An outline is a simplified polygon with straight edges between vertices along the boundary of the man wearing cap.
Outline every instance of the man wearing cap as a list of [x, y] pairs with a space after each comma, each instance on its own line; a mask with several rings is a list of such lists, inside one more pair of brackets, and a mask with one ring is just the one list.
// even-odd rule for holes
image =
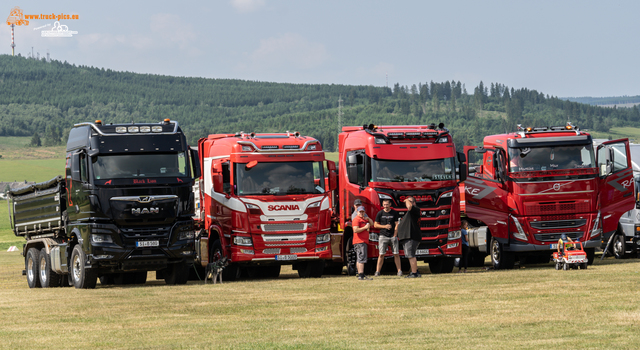
[[366, 216], [365, 209], [363, 206], [359, 206], [356, 210], [357, 216], [353, 219], [352, 224], [354, 234], [352, 242], [354, 251], [355, 251], [357, 259], [356, 261], [357, 275], [358, 280], [368, 280], [372, 279], [364, 275], [364, 268], [367, 261], [367, 243], [369, 239], [369, 231], [373, 224], [372, 220]]
[[411, 268], [411, 273], [405, 277], [409, 278], [416, 278], [421, 276], [418, 272], [416, 253], [419, 244], [422, 238], [419, 220], [420, 222], [420, 211], [413, 196], [408, 196], [404, 201], [407, 208], [408, 209], [398, 226], [397, 231], [397, 235], [401, 245], [403, 246], [405, 256], [409, 261]]
[[[361, 206], [363, 206], [362, 202], [360, 199], [356, 199], [354, 202], [354, 211], [352, 214], [352, 221], [358, 216], [358, 212], [357, 208]], [[365, 212], [365, 218], [368, 218], [367, 214]]]
[[374, 222], [374, 227], [379, 229], [379, 255], [377, 263], [377, 268], [374, 276], [379, 276], [384, 262], [384, 256], [386, 253], [388, 248], [391, 247], [398, 276], [402, 276], [401, 263], [399, 253], [399, 245], [397, 237], [397, 230], [399, 215], [396, 211], [391, 208], [391, 200], [386, 198], [383, 202], [383, 210], [379, 211]]
[[[563, 234], [562, 232], [561, 237], [558, 242], [557, 249], [559, 255], [562, 255], [564, 251], [564, 242], [573, 242], [573, 240], [564, 233]], [[571, 250], [575, 247], [574, 246], [572, 243], [571, 245], [567, 245], [567, 249], [570, 250]]]

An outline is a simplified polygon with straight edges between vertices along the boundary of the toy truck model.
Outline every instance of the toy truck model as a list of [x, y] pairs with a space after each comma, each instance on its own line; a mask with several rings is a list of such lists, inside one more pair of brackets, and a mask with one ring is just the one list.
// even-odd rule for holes
[[329, 197], [336, 184], [335, 165], [332, 161], [326, 161], [320, 141], [294, 133], [255, 134], [242, 132], [234, 134], [215, 134], [199, 140], [198, 151], [203, 173], [200, 183], [201, 210], [197, 225], [200, 229], [196, 239], [197, 265], [204, 267], [226, 257], [230, 263], [222, 272], [224, 280], [236, 280], [244, 270], [251, 277], [277, 278], [283, 265], [292, 265], [301, 277], [321, 277], [326, 259], [331, 259], [330, 238], [331, 214]]
[[554, 261], [556, 270], [564, 269], [565, 271], [571, 269], [587, 269], [588, 261], [586, 252], [584, 250], [582, 242], [562, 242], [563, 247], [560, 250], [553, 253], [553, 261]]
[[621, 214], [634, 207], [634, 188], [628, 139], [606, 141], [594, 149], [591, 136], [570, 124], [565, 126], [553, 127], [523, 128], [518, 126], [519, 132], [485, 137], [483, 147], [464, 147], [469, 160], [468, 177], [460, 192], [464, 191], [463, 212], [477, 227], [469, 231], [472, 262], [483, 263], [486, 253], [490, 255], [493, 266], [498, 269], [512, 269], [516, 260], [538, 263], [548, 262], [559, 238], [564, 234], [573, 240], [582, 242], [589, 260], [589, 264], [593, 263], [595, 248], [601, 246], [601, 238], [616, 231]]
[[[603, 235], [601, 248], [608, 250], [604, 253], [613, 255], [617, 259], [623, 259], [631, 257], [639, 257], [640, 251], [640, 197], [638, 194], [638, 188], [640, 181], [640, 144], [629, 144], [635, 184], [634, 197], [636, 200], [635, 208], [625, 213], [621, 216], [617, 230], [611, 236]], [[593, 140], [596, 146], [605, 140]], [[613, 150], [618, 153], [618, 148]]]
[[10, 191], [9, 202], [11, 225], [16, 236], [23, 236], [26, 240], [23, 250], [27, 280], [30, 287], [56, 287], [71, 284], [78, 288], [94, 288], [99, 277], [102, 284], [119, 283], [145, 283], [148, 271], [158, 271], [168, 284], [181, 284], [186, 282], [195, 254], [194, 244], [192, 176], [190, 161], [190, 152], [184, 135], [176, 122], [167, 119], [159, 124], [148, 123], [104, 125], [100, 122], [76, 124], [70, 131], [66, 154], [66, 177], [58, 176], [50, 181]]
[[[437, 129], [435, 124], [424, 126], [380, 126], [344, 127], [339, 135], [339, 187], [336, 212], [341, 230], [332, 235], [334, 261], [346, 264], [348, 273], [355, 274], [355, 257], [352, 246], [353, 231], [351, 225], [354, 201], [359, 198], [366, 209], [366, 214], [373, 219], [382, 208], [382, 201], [388, 199], [401, 218], [407, 211], [404, 200], [408, 196], [414, 197], [421, 212], [420, 226], [422, 231], [422, 240], [418, 247], [416, 257], [420, 260], [428, 262], [432, 273], [447, 273], [453, 270], [455, 257], [461, 257], [461, 233], [460, 228], [458, 180], [463, 182], [466, 172], [457, 170], [458, 164], [464, 164], [464, 155], [456, 152], [451, 136], [441, 123]], [[371, 229], [368, 245], [369, 268], [373, 267], [378, 257], [378, 230]], [[405, 265], [404, 252], [399, 253]], [[387, 251], [385, 259], [393, 256]], [[462, 175], [457, 179], [456, 172]]]

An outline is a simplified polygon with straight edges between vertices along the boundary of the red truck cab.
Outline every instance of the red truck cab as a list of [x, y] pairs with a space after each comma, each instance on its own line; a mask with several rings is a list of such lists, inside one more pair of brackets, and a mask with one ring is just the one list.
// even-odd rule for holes
[[335, 187], [336, 176], [334, 162], [326, 161], [320, 142], [314, 138], [288, 133], [259, 134], [247, 133], [209, 135], [199, 141], [198, 150], [203, 174], [199, 188], [201, 205], [199, 222], [201, 229], [196, 242], [198, 260], [203, 267], [226, 256], [230, 264], [223, 271], [224, 280], [234, 280], [240, 276], [241, 268], [251, 276], [275, 277], [279, 275], [281, 265], [289, 264], [299, 271], [300, 277], [321, 277], [324, 267], [324, 261], [331, 258], [330, 240], [331, 212], [329, 195]]
[[[360, 198], [369, 217], [373, 220], [382, 208], [382, 200], [391, 200], [393, 210], [398, 211], [401, 219], [407, 210], [403, 201], [408, 196], [414, 196], [421, 213], [422, 240], [417, 251], [418, 260], [429, 261], [431, 273], [451, 272], [454, 266], [454, 259], [461, 256], [461, 237], [459, 212], [458, 173], [466, 174], [459, 164], [464, 163], [463, 154], [456, 152], [452, 137], [442, 123], [438, 128], [433, 124], [422, 126], [380, 126], [344, 127], [339, 135], [339, 186], [336, 212], [339, 224], [339, 231], [333, 234], [332, 243], [334, 261], [346, 263], [349, 274], [355, 274], [355, 258], [351, 249], [353, 232], [351, 226], [354, 201]], [[378, 258], [378, 229], [371, 229], [368, 245], [368, 257], [371, 262]], [[385, 257], [393, 257], [388, 251]]]
[[469, 231], [473, 261], [484, 262], [484, 257], [489, 253], [494, 268], [505, 269], [513, 268], [515, 261], [536, 263], [549, 262], [551, 254], [557, 247], [558, 240], [564, 233], [573, 240], [582, 242], [589, 258], [589, 263], [593, 262], [595, 248], [600, 246], [602, 236], [616, 231], [620, 215], [634, 207], [634, 184], [627, 139], [606, 142], [594, 148], [591, 136], [570, 124], [558, 127], [520, 128], [516, 133], [486, 136], [482, 147], [464, 147], [469, 160], [468, 177], [461, 189], [463, 196], [462, 211], [477, 227]]

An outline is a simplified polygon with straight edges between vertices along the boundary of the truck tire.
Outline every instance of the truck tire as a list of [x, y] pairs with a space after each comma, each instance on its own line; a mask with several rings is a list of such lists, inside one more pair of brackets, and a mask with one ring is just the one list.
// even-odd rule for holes
[[60, 285], [60, 276], [54, 272], [51, 268], [51, 264], [50, 255], [46, 253], [46, 248], [42, 248], [40, 252], [39, 259], [39, 277], [40, 283], [42, 288], [57, 287]]
[[515, 257], [512, 253], [508, 252], [504, 252], [502, 245], [496, 239], [492, 237], [491, 239], [490, 252], [492, 262], [494, 269], [513, 269], [515, 262]]
[[40, 283], [38, 267], [39, 259], [39, 251], [35, 248], [29, 248], [26, 255], [25, 262], [27, 281], [30, 288], [36, 288], [41, 287]]
[[[234, 263], [230, 263], [222, 270], [222, 277], [224, 281], [236, 281], [240, 276], [240, 270], [238, 265]], [[213, 242], [210, 255], [210, 264], [219, 260], [224, 256], [220, 240], [218, 239]]]
[[586, 248], [585, 251], [587, 255], [588, 263], [588, 265], [592, 265], [595, 259], [595, 248]]
[[565, 271], [569, 270], [569, 264], [565, 262], [563, 264], [563, 270]]
[[[182, 285], [187, 283], [189, 275], [189, 265], [185, 262], [178, 262], [180, 263], [169, 264], [165, 272], [165, 280], [166, 284], [171, 285]], [[146, 276], [145, 279], [146, 282]]]
[[613, 252], [613, 256], [614, 255], [616, 259], [625, 259], [627, 258], [626, 249], [626, 244], [625, 239], [626, 237], [622, 234], [616, 234], [615, 238], [614, 239], [612, 248]]
[[345, 248], [346, 256], [345, 263], [347, 271], [347, 275], [350, 276], [354, 276], [357, 274], [357, 270], [356, 263], [357, 259], [354, 248], [353, 247], [352, 238], [348, 238]]
[[322, 276], [324, 268], [324, 261], [309, 261], [303, 263], [299, 266], [298, 271], [299, 277], [304, 278], [319, 278]]
[[97, 276], [94, 271], [90, 269], [86, 269], [85, 264], [86, 260], [86, 256], [80, 244], [76, 244], [73, 249], [71, 257], [71, 262], [70, 271], [71, 279], [75, 288], [80, 289], [91, 289], [95, 288], [97, 281]]

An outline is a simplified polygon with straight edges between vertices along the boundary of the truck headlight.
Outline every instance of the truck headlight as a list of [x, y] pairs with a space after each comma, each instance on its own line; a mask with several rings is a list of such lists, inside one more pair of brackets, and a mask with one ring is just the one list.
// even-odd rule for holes
[[448, 240], [453, 240], [461, 238], [461, 230], [455, 230], [457, 231], [452, 231], [448, 232]]
[[179, 234], [179, 238], [177, 239], [181, 240], [194, 239], [195, 237], [195, 231], [184, 231]]
[[513, 220], [515, 225], [517, 229], [517, 232], [512, 233], [514, 237], [523, 241], [528, 241], [528, 238], [523, 229], [517, 218], [513, 216], [511, 216], [512, 220]]
[[327, 233], [323, 234], [318, 234], [316, 237], [316, 244], [320, 244], [329, 242], [330, 240], [330, 233]]
[[376, 233], [369, 233], [369, 241], [374, 242], [378, 242], [379, 238], [379, 235]]
[[599, 236], [600, 235], [602, 231], [600, 227], [601, 220], [600, 217], [600, 211], [598, 211], [598, 213], [594, 223], [594, 226], [590, 234], [590, 239], [592, 239]]
[[91, 237], [91, 242], [94, 243], [113, 243], [113, 241], [111, 235], [105, 234], [92, 234]]
[[252, 239], [249, 237], [237, 236], [233, 238], [233, 242], [235, 245], [248, 246], [252, 246]]

